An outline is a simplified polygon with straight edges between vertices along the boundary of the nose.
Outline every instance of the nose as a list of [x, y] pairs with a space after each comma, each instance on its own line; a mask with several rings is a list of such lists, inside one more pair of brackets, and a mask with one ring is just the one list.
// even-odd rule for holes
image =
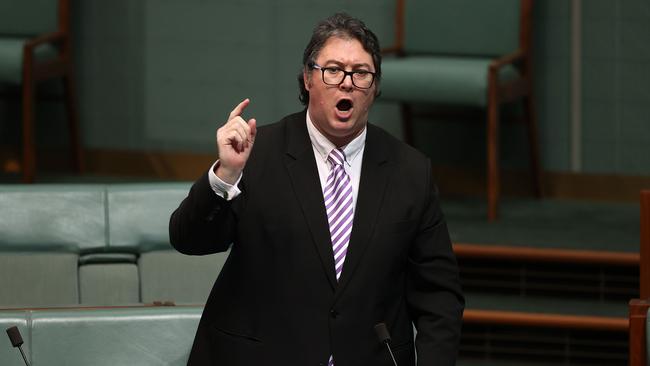
[[339, 85], [339, 87], [345, 90], [350, 90], [354, 88], [354, 86], [352, 80], [352, 74], [347, 74]]

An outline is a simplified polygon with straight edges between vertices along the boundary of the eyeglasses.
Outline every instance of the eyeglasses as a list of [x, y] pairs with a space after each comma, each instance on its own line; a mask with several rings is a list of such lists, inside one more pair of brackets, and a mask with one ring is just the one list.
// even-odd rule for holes
[[325, 84], [339, 86], [349, 74], [351, 76], [352, 84], [356, 87], [362, 89], [367, 89], [372, 86], [375, 78], [375, 73], [370, 71], [363, 70], [351, 71], [346, 71], [338, 67], [323, 67], [313, 63], [310, 68], [320, 70], [322, 73], [322, 79]]

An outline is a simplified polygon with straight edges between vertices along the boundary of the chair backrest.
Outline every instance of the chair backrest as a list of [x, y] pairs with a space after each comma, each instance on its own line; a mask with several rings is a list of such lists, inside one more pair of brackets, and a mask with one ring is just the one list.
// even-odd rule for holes
[[115, 250], [144, 252], [149, 250], [164, 249], [171, 249], [168, 232], [169, 219], [172, 213], [186, 196], [190, 187], [190, 183], [180, 183], [176, 184], [166, 183], [149, 183], [147, 184], [134, 184], [112, 185], [107, 188], [107, 201], [109, 216], [109, 247]]
[[[29, 334], [29, 325], [24, 312], [22, 311], [0, 311], [0, 338], [4, 338], [0, 344], [0, 364], [3, 366], [24, 366], [23, 360], [18, 349], [13, 348], [4, 334], [4, 330], [13, 326], [17, 326], [25, 342], [29, 342], [28, 336]], [[30, 348], [28, 344], [23, 344], [22, 349], [29, 355]]]
[[147, 303], [155, 301], [172, 301], [176, 303], [204, 303], [217, 276], [227, 257], [227, 253], [199, 257], [183, 255], [173, 250], [169, 242], [168, 227], [171, 214], [185, 197], [190, 188], [190, 183], [167, 183], [132, 184], [114, 185], [107, 187], [107, 201], [109, 224], [109, 248], [113, 251], [139, 252], [138, 267], [141, 301]]
[[2, 185], [0, 189], [0, 307], [68, 305], [79, 303], [78, 268], [78, 253], [85, 250], [103, 250], [106, 244], [105, 201], [104, 187], [92, 185]]
[[31, 36], [54, 31], [58, 29], [59, 19], [58, 12], [59, 4], [65, 1], [49, 0], [4, 0], [0, 2], [0, 36]]
[[186, 364], [193, 339], [203, 308], [163, 307], [161, 308], [143, 308], [55, 311], [34, 311], [31, 316], [32, 363], [42, 365], [51, 364], [80, 365], [159, 365], [180, 366]]
[[18, 251], [22, 252], [35, 251], [41, 252], [54, 250], [59, 251], [77, 252], [90, 249], [102, 249], [106, 246], [105, 194], [104, 187], [95, 185], [53, 185], [43, 184], [26, 187], [21, 185], [0, 185], [0, 251]]
[[[66, 365], [70, 366], [93, 365], [97, 366], [110, 365], [157, 365], [180, 366], [186, 363], [203, 308], [201, 306], [185, 307], [168, 307], [75, 308], [12, 311], [0, 311], [0, 326], [2, 330], [14, 325], [18, 326], [25, 343], [23, 347], [27, 357], [35, 365]], [[19, 350], [12, 349], [6, 337], [0, 349], [0, 366], [18, 366], [23, 365]]]
[[404, 6], [403, 10], [398, 9], [398, 14], [403, 13], [403, 25], [404, 29], [402, 49], [405, 54], [429, 54], [483, 56], [492, 56], [508, 54], [519, 48], [520, 42], [521, 10], [525, 7], [530, 6], [530, 0], [491, 0], [487, 1], [465, 0], [398, 0], [402, 2], [398, 7]]

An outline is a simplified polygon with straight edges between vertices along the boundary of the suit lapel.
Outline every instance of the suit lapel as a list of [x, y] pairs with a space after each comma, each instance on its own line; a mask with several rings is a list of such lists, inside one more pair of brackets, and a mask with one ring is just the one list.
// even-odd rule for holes
[[293, 189], [300, 204], [305, 217], [324, 270], [333, 290], [337, 287], [336, 277], [334, 267], [333, 253], [326, 212], [325, 210], [319, 176], [312, 147], [307, 130], [305, 111], [295, 118], [288, 120], [286, 126], [287, 148], [284, 160], [292, 185]]
[[381, 208], [389, 174], [388, 154], [385, 150], [387, 145], [379, 131], [373, 125], [368, 125], [367, 134], [359, 186], [352, 233], [342, 273], [336, 291], [335, 302], [341, 294], [352, 277], [369, 244], [371, 236], [376, 225], [377, 216]]

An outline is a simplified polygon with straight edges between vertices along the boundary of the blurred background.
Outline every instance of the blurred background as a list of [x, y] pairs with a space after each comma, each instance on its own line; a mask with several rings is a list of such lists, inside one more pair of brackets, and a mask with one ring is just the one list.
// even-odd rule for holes
[[[377, 33], [384, 48], [393, 45], [395, 37], [395, 0], [272, 1], [256, 0], [230, 1], [71, 1], [71, 18], [82, 142], [88, 155], [88, 173], [149, 176], [170, 179], [194, 179], [205, 165], [178, 163], [196, 160], [183, 154], [197, 154], [207, 159], [215, 157], [213, 133], [237, 102], [248, 96], [253, 101], [245, 114], [256, 117], [263, 125], [302, 108], [298, 101], [296, 76], [300, 68], [301, 55], [316, 21], [341, 9], [361, 18]], [[549, 193], [616, 195], [637, 198], [626, 184], [610, 185], [624, 175], [628, 184], [650, 176], [650, 102], [650, 57], [647, 0], [596, 0], [582, 2], [579, 15], [571, 12], [572, 1], [538, 1], [534, 3], [533, 22], [534, 92], [537, 112], [541, 159]], [[416, 146], [431, 157], [435, 165], [459, 168], [458, 174], [484, 167], [485, 130], [465, 123], [425, 123], [416, 123]], [[48, 155], [66, 144], [65, 111], [57, 95], [60, 83], [56, 79], [36, 104], [36, 130], [41, 170], [48, 171]], [[20, 138], [20, 104], [16, 99], [2, 100], [0, 106], [0, 133], [3, 161], [19, 158]], [[502, 129], [502, 166], [508, 172], [526, 169], [527, 145], [523, 126]], [[400, 138], [402, 134], [398, 104], [377, 100], [370, 119]], [[569, 192], [571, 179], [595, 174], [595, 182]], [[446, 37], [439, 33], [430, 37]]]
[[[236, 104], [246, 97], [252, 100], [244, 115], [265, 125], [303, 108], [299, 102], [297, 81], [303, 50], [317, 21], [342, 10], [365, 21], [386, 49], [396, 44], [396, 0], [185, 0], [71, 0], [69, 20], [81, 145], [85, 163], [81, 174], [72, 166], [63, 87], [57, 78], [37, 84], [35, 100], [36, 185], [23, 184], [21, 86], [0, 84], [0, 308], [15, 309], [55, 306], [111, 306], [191, 303], [194, 323], [224, 256], [197, 263], [172, 252], [165, 229], [169, 215], [189, 189], [189, 183], [204, 173], [216, 158], [214, 134]], [[650, 188], [650, 6], [649, 0], [536, 0], [532, 8], [532, 88], [540, 153], [542, 198], [535, 198], [530, 179], [529, 148], [525, 125], [504, 121], [521, 111], [518, 106], [504, 108], [500, 133], [501, 194], [498, 219], [489, 222], [486, 217], [486, 114], [464, 114], [433, 118], [427, 104], [414, 104], [413, 145], [431, 158], [468, 300], [459, 365], [625, 365], [646, 356], [644, 351], [631, 351], [632, 339], [645, 346], [645, 330], [631, 337], [628, 300], [650, 296], [650, 258], [640, 242], [650, 246], [650, 193], [640, 207], [640, 190]], [[371, 112], [369, 121], [404, 139], [401, 104], [380, 96]], [[51, 257], [37, 259], [42, 273], [31, 273], [34, 263], [25, 255], [43, 249], [52, 255], [52, 237], [74, 254], [67, 276], [47, 272]], [[60, 278], [72, 284], [71, 301], [45, 296], [60, 290], [30, 290], [49, 286], [43, 278]], [[22, 269], [32, 277], [19, 286], [14, 280]], [[421, 39], [448, 39], [449, 34], [423, 33]], [[6, 15], [14, 2], [0, 0], [0, 12]], [[16, 354], [0, 348], [0, 363]], [[468, 13], [477, 12], [471, 1], [464, 1]], [[201, 285], [188, 290], [186, 277]], [[647, 303], [637, 310], [644, 318], [647, 310]], [[184, 331], [193, 335], [193, 322]], [[460, 20], [457, 27], [472, 29]], [[177, 352], [187, 352], [185, 342]]]

